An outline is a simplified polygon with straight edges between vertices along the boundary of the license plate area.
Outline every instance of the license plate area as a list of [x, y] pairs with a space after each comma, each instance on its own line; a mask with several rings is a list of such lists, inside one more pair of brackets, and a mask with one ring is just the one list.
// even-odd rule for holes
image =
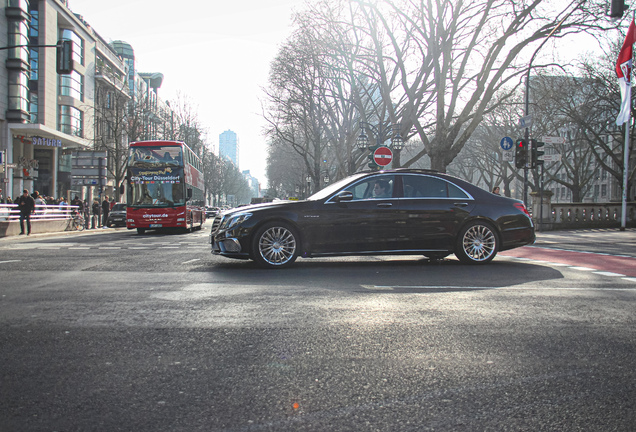
[[150, 224], [149, 227], [152, 228], [161, 228], [162, 226], [162, 224]]

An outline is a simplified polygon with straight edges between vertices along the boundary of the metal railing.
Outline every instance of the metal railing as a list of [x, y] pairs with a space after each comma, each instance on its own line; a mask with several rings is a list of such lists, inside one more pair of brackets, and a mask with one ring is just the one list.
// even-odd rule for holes
[[[78, 210], [78, 206], [70, 205], [36, 205], [35, 212], [31, 216], [31, 221], [59, 221], [71, 219]], [[20, 215], [20, 211], [17, 204], [0, 204], [0, 221], [19, 221]]]
[[[621, 221], [621, 203], [567, 203], [565, 204], [551, 204], [551, 222], [558, 225], [566, 225], [572, 227], [592, 227], [598, 225], [620, 225]], [[630, 202], [627, 207], [626, 222], [632, 225], [636, 219], [636, 205]]]

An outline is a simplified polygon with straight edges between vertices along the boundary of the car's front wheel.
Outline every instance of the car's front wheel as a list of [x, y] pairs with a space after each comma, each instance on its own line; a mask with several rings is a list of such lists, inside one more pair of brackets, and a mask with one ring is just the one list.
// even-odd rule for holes
[[252, 257], [261, 267], [268, 268], [283, 268], [293, 263], [297, 259], [299, 248], [299, 238], [292, 227], [288, 224], [284, 222], [273, 222], [264, 225], [258, 229], [253, 238], [252, 247]]
[[455, 254], [460, 261], [471, 264], [483, 264], [492, 261], [496, 255], [499, 248], [499, 242], [497, 234], [490, 224], [480, 221], [476, 221], [469, 224], [461, 230], [457, 239]]

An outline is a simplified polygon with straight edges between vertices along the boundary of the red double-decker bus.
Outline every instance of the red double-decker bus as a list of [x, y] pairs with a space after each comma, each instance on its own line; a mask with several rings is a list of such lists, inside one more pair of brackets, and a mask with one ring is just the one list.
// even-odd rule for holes
[[184, 143], [176, 141], [143, 141], [130, 143], [127, 171], [127, 229], [136, 229], [140, 235], [149, 229], [180, 228], [191, 231], [201, 228], [205, 218], [204, 207], [204, 180], [200, 158]]

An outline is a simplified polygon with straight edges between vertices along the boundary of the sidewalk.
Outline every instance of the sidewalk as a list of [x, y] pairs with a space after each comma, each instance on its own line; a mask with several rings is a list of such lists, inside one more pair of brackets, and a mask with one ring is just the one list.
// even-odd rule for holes
[[0, 237], [0, 243], [4, 243], [15, 242], [39, 239], [59, 236], [63, 237], [75, 235], [92, 235], [108, 233], [112, 233], [116, 231], [127, 230], [126, 227], [118, 227], [116, 228], [104, 228], [86, 229], [82, 231], [64, 231], [40, 233], [33, 233], [29, 235], [23, 235]]

